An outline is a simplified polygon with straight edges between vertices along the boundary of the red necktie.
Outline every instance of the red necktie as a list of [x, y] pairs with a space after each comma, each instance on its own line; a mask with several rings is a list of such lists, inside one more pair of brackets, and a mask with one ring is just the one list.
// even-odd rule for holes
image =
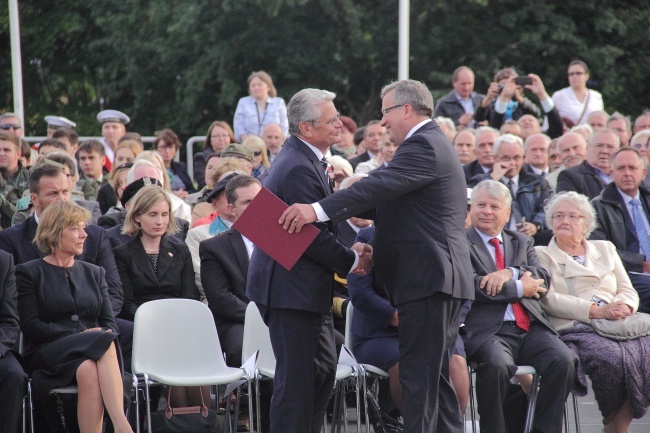
[[[527, 312], [524, 308], [519, 301], [512, 303], [513, 310], [515, 317], [515, 321], [517, 326], [526, 331], [529, 329], [531, 322], [530, 318]], [[503, 253], [500, 244], [500, 240], [496, 238], [493, 238], [488, 241], [495, 249], [495, 258], [497, 269], [501, 270], [505, 268], [505, 263]]]

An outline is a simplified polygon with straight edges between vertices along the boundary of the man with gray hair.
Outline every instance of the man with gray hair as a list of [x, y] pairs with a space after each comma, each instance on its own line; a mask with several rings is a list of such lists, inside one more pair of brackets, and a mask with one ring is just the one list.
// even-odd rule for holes
[[[369, 268], [372, 249], [365, 244], [355, 244], [350, 250], [336, 238], [336, 226], [328, 221], [316, 225], [320, 232], [291, 270], [287, 270], [260, 249], [255, 249], [250, 262], [246, 294], [251, 301], [256, 303], [269, 330], [272, 347], [277, 359], [270, 419], [270, 433], [316, 433], [320, 431], [335, 378], [337, 359], [331, 310], [335, 273], [344, 277], [351, 272], [366, 273]], [[317, 89], [303, 89], [292, 97], [287, 107], [290, 137], [274, 161], [265, 180], [265, 186], [287, 204], [315, 202], [333, 194], [324, 155], [330, 146], [339, 142], [342, 123], [333, 101], [335, 93]]]
[[493, 152], [494, 144], [500, 135], [499, 131], [489, 126], [483, 126], [476, 129], [474, 133], [475, 137], [475, 142], [474, 151], [477, 159], [463, 166], [466, 181], [468, 182], [474, 176], [487, 173], [491, 170], [494, 163], [494, 154]]
[[620, 140], [620, 147], [628, 147], [630, 139], [632, 135], [632, 131], [631, 122], [628, 116], [626, 116], [618, 112], [614, 112], [607, 121], [606, 127], [611, 129], [615, 131], [618, 135]]
[[550, 324], [538, 301], [546, 294], [549, 281], [548, 273], [540, 266], [531, 238], [520, 232], [508, 230], [507, 225], [510, 220], [511, 193], [502, 183], [489, 179], [475, 186], [471, 195], [470, 217], [472, 225], [466, 232], [473, 267], [475, 300], [461, 329], [468, 360], [476, 363], [476, 391], [481, 433], [501, 433], [507, 431], [503, 407], [508, 386], [519, 365], [531, 365], [541, 377], [532, 433], [561, 432], [564, 404], [575, 376], [575, 357]]
[[510, 134], [506, 134], [498, 138], [494, 147], [495, 162], [490, 173], [476, 176], [470, 180], [469, 185], [474, 186], [488, 178], [504, 183], [511, 192], [512, 200], [512, 210], [507, 228], [535, 238], [537, 245], [548, 244], [551, 235], [547, 228], [544, 207], [544, 203], [553, 195], [553, 191], [544, 178], [530, 171], [522, 170], [524, 159], [524, 146], [521, 138]]
[[385, 283], [392, 302], [397, 306], [399, 323], [400, 376], [403, 392], [404, 433], [441, 432], [459, 433], [465, 431], [455, 393], [449, 382], [449, 361], [458, 331], [461, 308], [465, 300], [473, 298], [469, 252], [464, 230], [464, 223], [467, 206], [464, 176], [453, 147], [432, 118], [433, 106], [432, 96], [425, 84], [413, 80], [401, 80], [382, 88], [382, 126], [386, 127], [392, 142], [399, 146], [390, 164], [355, 183], [351, 187], [320, 200], [306, 200], [285, 210], [279, 221], [290, 232], [298, 231], [304, 224], [316, 221], [337, 223], [374, 209], [377, 230], [374, 240], [376, 273]]
[[528, 136], [524, 143], [525, 154], [524, 152], [524, 170], [530, 170], [537, 175], [546, 176], [549, 172], [549, 146], [551, 142], [551, 138], [545, 134], [541, 133]]

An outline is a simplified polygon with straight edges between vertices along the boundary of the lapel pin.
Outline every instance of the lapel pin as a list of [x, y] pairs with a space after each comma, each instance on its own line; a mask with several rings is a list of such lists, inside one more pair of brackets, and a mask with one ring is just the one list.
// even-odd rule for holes
[[170, 257], [174, 257], [173, 256], [172, 252], [168, 252], [168, 254]]

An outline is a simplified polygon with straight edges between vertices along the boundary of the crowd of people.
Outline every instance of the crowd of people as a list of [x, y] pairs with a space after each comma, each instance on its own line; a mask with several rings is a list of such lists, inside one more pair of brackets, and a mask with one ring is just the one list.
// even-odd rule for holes
[[[633, 122], [624, 113], [607, 114], [601, 94], [587, 87], [591, 71], [578, 59], [567, 66], [568, 87], [549, 95], [539, 75], [519, 76], [513, 67], [497, 71], [485, 95], [474, 91], [474, 71], [463, 65], [452, 73], [452, 90], [435, 104], [425, 84], [411, 80], [398, 81], [383, 88], [381, 117], [362, 126], [337, 111], [333, 92], [305, 88], [285, 104], [265, 71], [254, 71], [248, 78], [249, 95], [239, 100], [232, 123], [218, 119], [209, 125], [202, 151], [193, 155], [194, 179], [176, 156], [183, 144], [172, 129], [161, 129], [147, 151], [138, 132], [126, 132], [130, 117], [114, 109], [98, 113], [102, 139], [80, 141], [73, 122], [61, 116], [46, 116], [48, 138], [32, 147], [23, 139], [23, 120], [11, 112], [0, 115], [0, 418], [0, 433], [17, 433], [28, 375], [46, 419], [49, 389], [76, 384], [79, 390], [76, 421], [82, 433], [101, 433], [105, 408], [115, 432], [133, 432], [123, 412], [121, 371], [130, 371], [133, 322], [138, 307], [148, 301], [172, 298], [196, 299], [211, 309], [228, 366], [240, 367], [246, 306], [254, 300], [268, 326], [277, 364], [273, 396], [263, 412], [263, 432], [319, 432], [332, 390], [338, 350], [344, 341], [346, 308], [354, 308], [353, 352], [359, 361], [386, 369], [390, 378], [383, 409], [403, 415], [405, 432], [461, 432], [469, 391], [468, 363], [476, 373], [476, 393], [481, 432], [505, 433], [510, 422], [505, 398], [518, 365], [532, 365], [541, 378], [533, 427], [535, 432], [560, 433], [567, 394], [585, 395], [589, 375], [607, 433], [626, 432], [633, 419], [645, 416], [650, 399], [649, 336], [617, 341], [603, 336], [591, 325], [594, 318], [618, 322], [639, 312], [650, 313], [650, 179], [649, 174], [650, 112], [639, 113]], [[284, 268], [232, 227], [264, 185], [290, 206], [279, 221], [291, 233], [312, 222], [321, 232], [291, 271]], [[199, 405], [205, 389], [174, 386], [169, 395], [175, 407]], [[522, 401], [531, 391], [531, 377], [519, 377]], [[243, 414], [238, 427], [245, 432], [250, 421]]]

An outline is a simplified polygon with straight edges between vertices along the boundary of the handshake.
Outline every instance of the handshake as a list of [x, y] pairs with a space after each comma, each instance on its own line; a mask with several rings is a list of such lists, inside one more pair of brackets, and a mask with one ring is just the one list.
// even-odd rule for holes
[[373, 258], [372, 260], [373, 250], [371, 246], [363, 243], [357, 242], [350, 248], [357, 253], [359, 257], [359, 261], [356, 268], [351, 272], [360, 276], [364, 276], [368, 274], [372, 268], [373, 264]]

